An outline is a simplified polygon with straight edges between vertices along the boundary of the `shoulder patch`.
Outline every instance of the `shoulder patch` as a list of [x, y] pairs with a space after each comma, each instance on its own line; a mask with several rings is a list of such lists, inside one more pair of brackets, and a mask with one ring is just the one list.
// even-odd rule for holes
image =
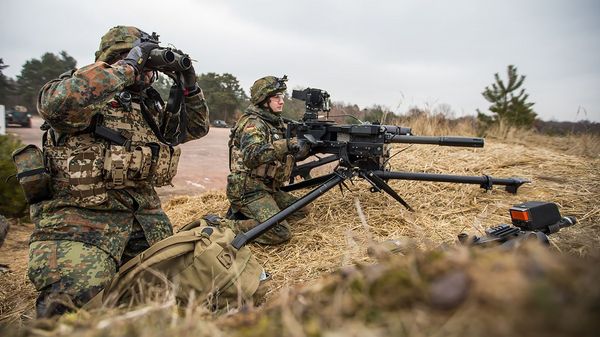
[[243, 129], [245, 131], [252, 131], [256, 129], [256, 126], [253, 124], [246, 124]]

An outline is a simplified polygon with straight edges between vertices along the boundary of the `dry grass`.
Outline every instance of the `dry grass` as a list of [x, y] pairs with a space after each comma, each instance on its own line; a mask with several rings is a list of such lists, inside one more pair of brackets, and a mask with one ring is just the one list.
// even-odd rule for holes
[[[527, 200], [543, 200], [556, 202], [564, 215], [574, 215], [581, 221], [577, 226], [564, 230], [552, 240], [559, 250], [578, 255], [586, 255], [600, 243], [600, 208], [596, 201], [600, 194], [600, 160], [593, 160], [545, 149], [530, 148], [519, 144], [507, 144], [492, 140], [487, 142], [485, 149], [462, 149], [427, 146], [413, 146], [392, 159], [392, 167], [398, 170], [471, 175], [487, 174], [498, 177], [522, 177], [531, 179], [534, 183], [524, 185], [517, 195], [506, 193], [498, 187], [490, 192], [485, 192], [476, 186], [408, 181], [394, 181], [390, 183], [417, 212], [411, 213], [385, 194], [369, 192], [367, 183], [356, 181], [349, 191], [332, 190], [313, 203], [313, 210], [307, 218], [292, 224], [294, 238], [287, 244], [275, 247], [252, 246], [258, 258], [273, 275], [273, 292], [283, 287], [312, 280], [323, 274], [354, 262], [368, 260], [365, 251], [371, 240], [377, 241], [406, 236], [417, 239], [423, 249], [454, 241], [458, 233], [465, 231], [475, 233], [493, 225], [509, 222], [508, 207]], [[213, 192], [197, 197], [182, 197], [174, 199], [165, 207], [175, 226], [180, 226], [206, 213], [225, 214], [227, 203], [223, 192]], [[356, 203], [361, 205], [368, 226], [361, 225]]]
[[491, 128], [487, 133], [486, 138], [489, 139], [501, 140], [506, 143], [513, 143], [525, 145], [530, 147], [547, 148], [552, 148], [560, 151], [566, 153], [579, 156], [600, 159], [600, 135], [591, 133], [575, 134], [571, 134], [564, 136], [556, 136], [550, 137], [531, 130], [524, 130], [500, 124], [501, 125]]
[[[401, 237], [412, 238], [421, 249], [429, 250], [441, 245], [454, 242], [457, 234], [464, 231], [475, 234], [490, 226], [508, 222], [508, 209], [511, 205], [530, 200], [556, 201], [563, 215], [575, 215], [579, 221], [578, 225], [563, 230], [552, 237], [553, 249], [577, 259], [593, 255], [600, 243], [600, 164], [598, 137], [571, 137], [568, 141], [521, 132], [511, 130], [506, 137], [488, 137], [485, 149], [446, 148], [431, 146], [397, 146], [393, 152], [406, 149], [390, 161], [394, 170], [473, 175], [487, 174], [499, 177], [523, 177], [534, 181], [523, 186], [517, 195], [508, 194], [499, 188], [487, 193], [475, 186], [407, 181], [394, 181], [390, 184], [416, 211], [409, 212], [387, 195], [369, 192], [367, 183], [357, 181], [344, 191], [332, 190], [314, 202], [312, 212], [307, 218], [292, 224], [293, 238], [289, 243], [275, 247], [252, 245], [251, 249], [274, 277], [267, 297], [272, 301], [287, 293], [284, 289], [317, 281], [322, 276], [349, 265], [375, 262], [365, 252], [372, 242]], [[99, 312], [91, 316], [85, 312], [68, 316], [52, 327], [55, 335], [105, 336], [140, 335], [157, 335], [168, 332], [178, 335], [196, 332], [200, 335], [227, 335], [235, 333], [201, 310], [189, 311], [157, 303], [141, 318], [131, 318], [125, 322], [152, 322], [151, 328], [146, 324], [114, 323], [124, 328], [116, 331], [98, 330], [98, 320], [116, 320], [114, 312]], [[177, 197], [167, 203], [164, 208], [175, 226], [179, 227], [208, 213], [223, 215], [228, 207], [224, 191], [214, 191], [195, 197]], [[469, 124], [454, 126], [446, 125], [444, 121], [417, 120], [410, 123], [416, 134], [427, 135], [475, 135]], [[301, 317], [284, 310], [278, 312], [284, 325], [295, 326], [300, 330], [285, 335], [305, 336], [307, 322], [296, 321]], [[436, 314], [423, 309], [413, 317], [425, 326], [429, 318], [435, 319]], [[260, 314], [253, 311], [250, 316], [258, 316], [258, 321], [237, 315], [235, 327], [243, 326], [245, 318], [260, 325]], [[31, 305], [31, 288], [15, 295]], [[2, 282], [13, 284], [25, 275], [14, 275], [11, 279], [3, 277]], [[425, 334], [410, 330], [405, 335], [419, 336]], [[2, 320], [9, 314], [14, 318], [14, 312], [4, 310]], [[363, 333], [378, 336], [376, 328]], [[476, 307], [460, 315], [474, 315]], [[292, 301], [303, 301], [296, 296]]]

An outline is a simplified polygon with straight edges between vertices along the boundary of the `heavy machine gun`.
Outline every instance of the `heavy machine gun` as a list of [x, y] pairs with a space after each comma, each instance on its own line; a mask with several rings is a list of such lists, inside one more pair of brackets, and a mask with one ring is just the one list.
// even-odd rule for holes
[[[294, 90], [291, 97], [305, 102], [306, 111], [301, 121], [286, 120], [288, 124], [286, 138], [297, 137], [298, 141], [310, 144], [309, 156], [316, 156], [317, 160], [298, 165], [293, 169], [290, 184], [281, 188], [284, 192], [317, 186], [313, 190], [268, 220], [245, 233], [240, 233], [233, 242], [234, 247], [238, 248], [262, 234], [272, 226], [316, 199], [335, 186], [346, 186], [344, 182], [357, 177], [370, 183], [372, 192], [385, 192], [412, 212], [413, 210], [387, 182], [391, 179], [476, 184], [488, 191], [495, 185], [503, 185], [509, 193], [516, 193], [520, 186], [530, 181], [522, 178], [495, 178], [487, 175], [479, 176], [469, 176], [391, 171], [389, 166], [390, 152], [389, 145], [394, 143], [429, 144], [444, 146], [483, 147], [485, 141], [481, 138], [459, 137], [429, 137], [413, 135], [410, 128], [376, 123], [367, 123], [342, 125], [329, 120], [330, 103], [329, 94], [325, 90], [310, 88], [300, 91]], [[313, 178], [310, 173], [315, 168], [333, 162], [338, 163], [331, 173]], [[325, 120], [318, 117], [319, 111], [327, 113]], [[299, 175], [304, 181], [294, 182]], [[318, 157], [323, 154], [329, 156]]]

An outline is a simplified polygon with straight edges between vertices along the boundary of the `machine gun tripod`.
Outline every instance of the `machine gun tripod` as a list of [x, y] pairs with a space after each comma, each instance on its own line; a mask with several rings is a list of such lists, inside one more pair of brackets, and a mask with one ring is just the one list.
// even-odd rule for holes
[[445, 175], [436, 175], [440, 180], [422, 179], [413, 179], [416, 178], [425, 178], [424, 174], [418, 174], [414, 177], [410, 177], [411, 173], [378, 171], [370, 170], [358, 167], [352, 167], [338, 166], [332, 173], [305, 181], [291, 185], [285, 186], [282, 190], [288, 191], [316, 186], [312, 191], [306, 194], [292, 204], [264, 222], [246, 232], [238, 234], [232, 242], [233, 246], [238, 249], [244, 245], [252, 241], [267, 231], [273, 226], [295, 212], [301, 209], [321, 196], [331, 189], [337, 186], [345, 186], [345, 182], [350, 180], [356, 177], [361, 178], [370, 183], [372, 192], [385, 192], [409, 210], [414, 211], [394, 189], [390, 187], [384, 179], [404, 179], [457, 182], [469, 183], [490, 184], [484, 186], [489, 186], [493, 183], [513, 188], [516, 194], [517, 188], [528, 180], [517, 178], [493, 178], [489, 176], [477, 177]]

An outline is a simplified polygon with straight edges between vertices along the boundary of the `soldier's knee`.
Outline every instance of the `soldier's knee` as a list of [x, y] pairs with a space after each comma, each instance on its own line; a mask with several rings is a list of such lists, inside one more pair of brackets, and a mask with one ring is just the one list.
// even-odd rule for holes
[[309, 214], [312, 208], [312, 207], [310, 204], [302, 208], [291, 214], [288, 218], [289, 220], [293, 222], [296, 221], [303, 219]]
[[[292, 236], [288, 222], [284, 220], [276, 224], [269, 230], [254, 240], [254, 242], [267, 245], [274, 245], [283, 243], [290, 240]], [[227, 226], [237, 233], [249, 231], [261, 223], [255, 219], [231, 220], [227, 219], [221, 221], [226, 223]]]
[[281, 244], [290, 240], [292, 236], [289, 225], [287, 221], [283, 220], [272, 227], [271, 229], [264, 233], [254, 241], [261, 244], [270, 245], [274, 245]]
[[313, 205], [311, 204], [307, 204], [307, 205], [303, 207], [300, 211], [306, 214], [310, 213], [312, 211], [313, 207]]
[[110, 280], [116, 271], [116, 263], [107, 253], [92, 245], [73, 241], [59, 240], [57, 241], [40, 241], [32, 242], [30, 246], [29, 266], [28, 273], [29, 278], [38, 291], [42, 291], [35, 306], [39, 306], [38, 313], [42, 317], [57, 315], [76, 307], [82, 306], [105, 286]]

